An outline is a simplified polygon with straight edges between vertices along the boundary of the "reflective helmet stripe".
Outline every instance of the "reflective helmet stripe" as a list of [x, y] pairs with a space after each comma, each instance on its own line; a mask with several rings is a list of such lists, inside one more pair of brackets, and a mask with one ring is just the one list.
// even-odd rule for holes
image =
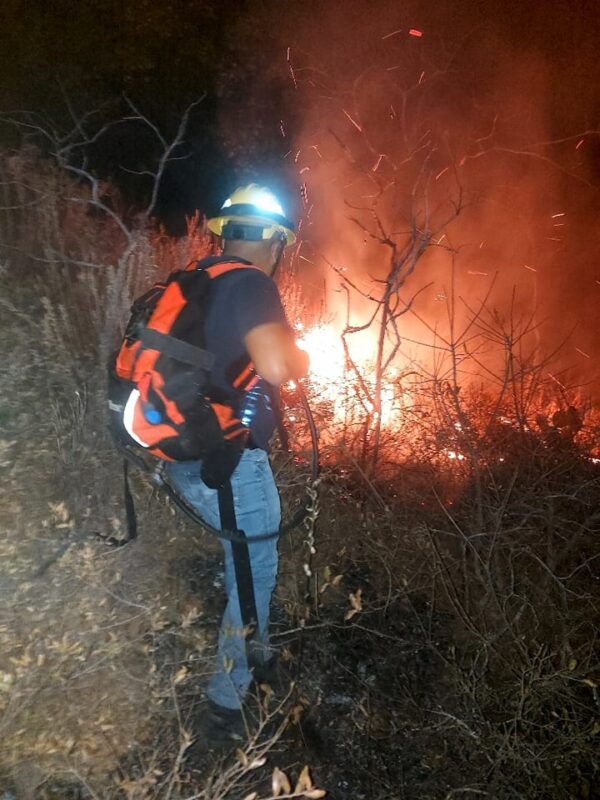
[[284, 216], [271, 211], [264, 210], [258, 206], [248, 203], [244, 204], [238, 204], [232, 205], [222, 210], [221, 216], [226, 217], [245, 217], [256, 218], [285, 227], [294, 232], [295, 228], [294, 223]]

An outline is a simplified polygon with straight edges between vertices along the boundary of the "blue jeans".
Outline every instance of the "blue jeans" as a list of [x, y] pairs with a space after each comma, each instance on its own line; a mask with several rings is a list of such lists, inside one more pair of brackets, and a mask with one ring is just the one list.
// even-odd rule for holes
[[[281, 515], [280, 500], [266, 451], [258, 449], [244, 451], [239, 464], [232, 476], [231, 481], [238, 529], [244, 531], [248, 540], [257, 616], [257, 631], [249, 644], [252, 660], [258, 663], [267, 661], [271, 655], [268, 630], [270, 601], [277, 579], [278, 555], [276, 538], [251, 544], [252, 537], [279, 530]], [[231, 545], [227, 540], [221, 540], [224, 551], [227, 603], [220, 630], [216, 667], [207, 690], [208, 697], [217, 704], [232, 709], [239, 709], [252, 678], [246, 651], [246, 644], [241, 615]], [[167, 473], [171, 484], [200, 515], [213, 527], [221, 529], [217, 491], [206, 486], [200, 479], [200, 462], [180, 462], [167, 464]]]

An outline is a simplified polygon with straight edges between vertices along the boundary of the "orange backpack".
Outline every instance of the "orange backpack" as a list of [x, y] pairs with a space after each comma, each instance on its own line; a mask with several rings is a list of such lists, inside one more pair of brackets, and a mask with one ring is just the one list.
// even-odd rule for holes
[[216, 357], [205, 348], [205, 321], [213, 287], [221, 277], [236, 270], [259, 268], [239, 262], [219, 261], [208, 266], [194, 263], [184, 270], [172, 273], [166, 281], [157, 283], [134, 303], [123, 340], [109, 368], [109, 427], [119, 445], [130, 450], [143, 451], [166, 461], [203, 460], [202, 478], [207, 484], [216, 488], [229, 478], [237, 464], [248, 439], [248, 430], [236, 415], [231, 398], [251, 390], [259, 379], [249, 358], [235, 367], [240, 369], [232, 382], [232, 392], [228, 396], [211, 385], [211, 372]]

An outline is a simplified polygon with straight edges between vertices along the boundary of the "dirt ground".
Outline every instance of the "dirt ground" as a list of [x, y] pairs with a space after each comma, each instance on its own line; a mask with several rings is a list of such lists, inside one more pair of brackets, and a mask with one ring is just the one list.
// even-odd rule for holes
[[[223, 598], [220, 545], [172, 512], [146, 482], [134, 478], [140, 528], [138, 540], [118, 550], [106, 546], [96, 534], [123, 534], [123, 514], [118, 459], [113, 459], [115, 475], [106, 476], [106, 453], [91, 444], [85, 431], [72, 451], [61, 440], [55, 424], [39, 428], [20, 402], [6, 405], [1, 466], [6, 499], [1, 512], [1, 626], [0, 683], [2, 742], [0, 749], [5, 798], [144, 796], [160, 791], [147, 776], [175, 757], [180, 720], [192, 736], [203, 707], [202, 688], [210, 672]], [[352, 560], [337, 547], [339, 563], [327, 563], [327, 571], [345, 576], [324, 590], [301, 626], [298, 620], [304, 589], [301, 534], [282, 543], [281, 585], [273, 608], [273, 639], [280, 652], [283, 675], [270, 706], [287, 696], [283, 710], [273, 715], [269, 730], [291, 712], [292, 720], [270, 750], [266, 770], [276, 765], [293, 775], [309, 764], [316, 785], [326, 788], [333, 799], [415, 796], [406, 787], [420, 786], [420, 797], [438, 797], [449, 785], [440, 766], [451, 758], [452, 738], [440, 735], [449, 719], [434, 712], [446, 693], [443, 664], [427, 644], [432, 634], [440, 644], [447, 638], [446, 620], [394, 597], [346, 622], [349, 594], [361, 588], [368, 594], [369, 575], [351, 568]], [[214, 753], [196, 744], [189, 748], [181, 768], [181, 782], [200, 786], [214, 767]], [[28, 434], [36, 426], [35, 442]]]

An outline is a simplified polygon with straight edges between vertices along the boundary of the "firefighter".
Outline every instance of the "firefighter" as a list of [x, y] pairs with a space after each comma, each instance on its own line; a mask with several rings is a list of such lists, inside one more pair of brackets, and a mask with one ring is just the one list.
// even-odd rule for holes
[[232, 390], [228, 377], [249, 356], [259, 379], [238, 410], [239, 419], [250, 429], [247, 445], [228, 485], [218, 490], [209, 488], [201, 479], [199, 462], [170, 463], [168, 469], [170, 482], [210, 525], [220, 529], [244, 531], [249, 545], [223, 540], [227, 602], [221, 625], [215, 669], [207, 689], [209, 709], [206, 719], [210, 738], [238, 738], [243, 730], [243, 702], [252, 681], [262, 678], [275, 658], [269, 640], [269, 606], [276, 582], [278, 563], [277, 539], [252, 542], [253, 537], [278, 530], [281, 516], [280, 502], [268, 456], [269, 442], [276, 425], [274, 394], [282, 383], [305, 376], [308, 368], [308, 355], [297, 347], [273, 279], [287, 247], [295, 241], [294, 226], [270, 189], [253, 184], [236, 189], [225, 201], [218, 216], [208, 221], [208, 227], [222, 242], [222, 256], [205, 259], [206, 264], [237, 262], [257, 268], [237, 270], [218, 283], [207, 310], [205, 328], [207, 349], [217, 356], [212, 383], [227, 396]]

